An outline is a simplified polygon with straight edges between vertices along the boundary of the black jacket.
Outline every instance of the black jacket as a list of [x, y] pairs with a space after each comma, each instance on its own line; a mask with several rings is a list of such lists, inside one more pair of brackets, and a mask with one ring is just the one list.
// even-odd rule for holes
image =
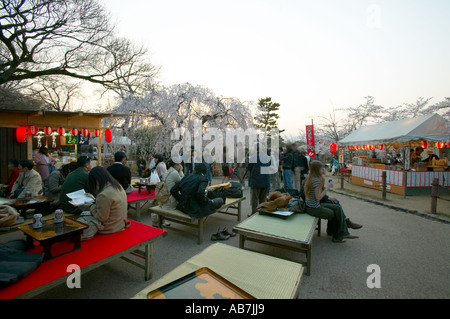
[[206, 197], [205, 190], [208, 184], [208, 179], [201, 174], [196, 173], [184, 177], [181, 181], [174, 185], [170, 191], [171, 195], [178, 201], [177, 209], [185, 213], [194, 218], [199, 218], [210, 215], [215, 212], [211, 200]]
[[120, 183], [124, 190], [128, 188], [131, 183], [131, 173], [130, 168], [126, 166], [121, 164], [115, 163], [110, 166], [107, 169], [112, 176]]

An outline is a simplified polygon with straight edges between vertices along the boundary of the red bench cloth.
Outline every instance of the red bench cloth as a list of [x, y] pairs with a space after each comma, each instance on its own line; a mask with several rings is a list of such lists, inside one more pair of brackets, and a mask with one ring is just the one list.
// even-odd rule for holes
[[148, 199], [155, 197], [154, 190], [151, 190], [151, 194], [148, 194], [147, 190], [145, 189], [144, 189], [139, 193], [138, 189], [128, 194], [127, 195], [127, 202], [131, 202]]
[[[54, 258], [41, 264], [34, 272], [12, 285], [0, 290], [0, 299], [4, 299], [13, 298], [33, 289], [64, 276], [68, 274], [67, 267], [72, 264], [78, 265], [81, 269], [81, 276], [83, 272], [84, 267], [121, 252], [148, 240], [161, 235], [166, 231], [131, 220], [130, 221], [130, 226], [123, 231], [112, 234], [97, 234], [91, 240], [81, 242], [81, 249]], [[66, 241], [53, 244], [60, 247], [52, 247], [52, 255], [56, 255], [60, 252], [53, 252], [56, 250], [70, 251], [73, 246], [72, 243]], [[42, 253], [42, 247], [38, 246], [27, 252], [32, 253]]]

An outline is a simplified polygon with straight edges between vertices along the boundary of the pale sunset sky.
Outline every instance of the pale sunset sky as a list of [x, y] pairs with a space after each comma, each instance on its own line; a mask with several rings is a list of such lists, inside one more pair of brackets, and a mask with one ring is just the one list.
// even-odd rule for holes
[[332, 108], [355, 107], [363, 103], [365, 96], [374, 96], [376, 104], [388, 107], [415, 102], [419, 97], [432, 98], [431, 103], [437, 103], [450, 95], [450, 0], [402, 0], [376, 1], [354, 0], [230, 0], [226, 1], [206, 0], [103, 0], [104, 5], [116, 23], [119, 34], [147, 47], [151, 63], [161, 66], [160, 81], [166, 85], [187, 82], [211, 88], [218, 96], [235, 97], [243, 101], [269, 97], [281, 104], [279, 126], [287, 136], [297, 136], [311, 121], [327, 115]]

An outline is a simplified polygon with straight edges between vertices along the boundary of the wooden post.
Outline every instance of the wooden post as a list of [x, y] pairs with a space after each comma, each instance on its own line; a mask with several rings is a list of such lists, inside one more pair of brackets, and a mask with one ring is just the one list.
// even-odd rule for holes
[[439, 182], [438, 178], [434, 178], [432, 183], [431, 194], [431, 206], [430, 213], [435, 214], [436, 214], [437, 204], [438, 190], [439, 186]]
[[341, 168], [341, 172], [340, 187], [342, 189], [344, 189], [344, 166], [342, 163]]
[[382, 199], [385, 200], [386, 200], [386, 171], [383, 171], [382, 174]]

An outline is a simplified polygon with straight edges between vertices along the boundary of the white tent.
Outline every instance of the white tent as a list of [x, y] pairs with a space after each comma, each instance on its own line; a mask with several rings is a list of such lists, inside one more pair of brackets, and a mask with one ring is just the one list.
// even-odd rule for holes
[[398, 142], [403, 143], [413, 141], [424, 140], [438, 142], [450, 142], [450, 123], [440, 115], [436, 114], [431, 114], [413, 118], [381, 123], [362, 127], [356, 130], [338, 142], [340, 146], [372, 144], [382, 144]]

